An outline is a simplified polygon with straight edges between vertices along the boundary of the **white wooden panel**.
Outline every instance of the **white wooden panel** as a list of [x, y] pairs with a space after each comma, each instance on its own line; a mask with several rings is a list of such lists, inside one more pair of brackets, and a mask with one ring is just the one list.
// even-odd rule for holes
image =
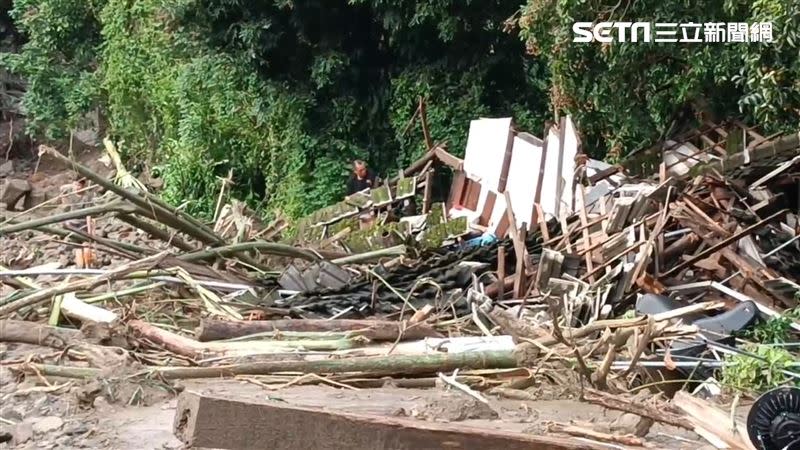
[[573, 185], [575, 166], [575, 161], [579, 148], [579, 139], [575, 125], [568, 115], [564, 121], [564, 128], [560, 137], [564, 140], [561, 168], [562, 167], [561, 173], [562, 181], [561, 204], [559, 210], [559, 214], [563, 216], [573, 213], [573, 197], [574, 199]]
[[558, 189], [560, 174], [558, 173], [560, 157], [559, 158], [560, 144], [559, 134], [554, 126], [548, 130], [546, 141], [547, 147], [544, 168], [544, 173], [540, 196], [540, 203], [544, 214], [549, 217], [555, 216], [557, 212], [557, 207], [560, 197]]
[[[488, 189], [497, 191], [504, 164], [504, 160], [512, 118], [497, 118], [495, 119], [480, 119], [471, 121], [468, 139], [465, 151], [464, 170], [469, 177], [479, 182]], [[481, 201], [478, 210], [483, 207]], [[482, 200], [486, 200], [482, 192]]]
[[534, 210], [534, 201], [537, 188], [542, 152], [542, 146], [533, 144], [515, 136], [513, 143], [513, 150], [506, 189], [509, 194], [516, 221], [517, 228], [521, 227], [524, 222], [530, 225], [531, 218]]

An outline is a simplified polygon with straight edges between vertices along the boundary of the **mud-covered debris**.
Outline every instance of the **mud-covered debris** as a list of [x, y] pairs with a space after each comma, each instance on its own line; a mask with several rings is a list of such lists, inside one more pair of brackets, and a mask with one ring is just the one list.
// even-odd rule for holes
[[51, 432], [59, 429], [63, 426], [64, 422], [60, 417], [54, 416], [49, 416], [38, 419], [33, 423], [32, 428], [35, 433], [39, 434], [43, 434]]
[[12, 159], [1, 164], [0, 165], [0, 177], [5, 177], [10, 175], [14, 173], [14, 163]]
[[12, 444], [17, 445], [23, 444], [27, 442], [33, 438], [33, 424], [29, 422], [21, 422], [16, 424], [13, 431], [13, 435]]
[[457, 422], [466, 420], [481, 419], [491, 420], [499, 418], [499, 414], [490, 406], [474, 399], [454, 394], [448, 394], [427, 403], [417, 410], [416, 417], [424, 420], [444, 422]]

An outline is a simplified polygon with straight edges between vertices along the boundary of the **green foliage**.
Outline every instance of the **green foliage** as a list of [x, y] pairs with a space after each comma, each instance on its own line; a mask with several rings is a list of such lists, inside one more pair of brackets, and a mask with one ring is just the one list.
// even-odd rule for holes
[[23, 110], [28, 116], [31, 129], [51, 139], [63, 138], [69, 135], [69, 130], [81, 124], [87, 112], [99, 105], [102, 95], [99, 86], [96, 68], [96, 55], [102, 44], [99, 33], [101, 29], [94, 13], [105, 4], [103, 0], [16, 0], [10, 14], [16, 25], [26, 35], [27, 40], [20, 53], [8, 53], [0, 55], [0, 62], [14, 72], [24, 77], [29, 85], [22, 103]]
[[542, 83], [522, 93], [515, 85], [526, 84], [532, 64], [525, 60], [519, 39], [502, 31], [502, 22], [519, 7], [509, 0], [468, 1], [465, 9], [452, 0], [361, 0], [248, 2], [243, 0], [112, 0], [84, 2], [65, 0], [16, 1], [14, 17], [30, 41], [20, 55], [6, 55], [6, 64], [30, 80], [25, 100], [35, 131], [47, 130], [50, 136], [67, 133], [88, 110], [100, 105], [130, 167], [154, 163], [164, 178], [167, 199], [197, 214], [210, 214], [220, 183], [217, 178], [233, 171], [234, 194], [267, 212], [277, 209], [294, 218], [341, 199], [351, 158], [365, 158], [385, 176], [419, 156], [423, 150], [419, 127], [403, 134], [421, 96], [426, 97], [432, 133], [438, 141], [447, 140], [455, 153], [462, 153], [469, 120], [481, 115], [518, 113], [528, 122], [544, 123], [535, 106], [544, 92]]
[[800, 385], [797, 381], [780, 371], [785, 370], [792, 370], [791, 364], [797, 360], [797, 356], [781, 347], [773, 347], [766, 345], [757, 345], [753, 346], [745, 346], [744, 350], [751, 352], [764, 359], [763, 360], [744, 355], [727, 355], [722, 371], [722, 384], [738, 391], [753, 392], [759, 393], [778, 386], [792, 383]]
[[782, 343], [786, 342], [790, 335], [792, 323], [800, 319], [800, 307], [786, 311], [777, 317], [773, 317], [765, 321], [759, 323], [744, 333], [744, 337], [758, 343], [770, 344], [771, 343]]
[[[591, 2], [580, 0], [530, 0], [523, 9], [518, 22], [529, 53], [545, 59], [552, 81], [550, 100], [554, 110], [574, 114], [585, 135], [584, 144], [599, 157], [610, 151], [613, 158], [651, 143], [669, 131], [689, 126], [698, 118], [717, 120], [744, 115], [746, 120], [764, 125], [767, 131], [794, 130], [800, 117], [798, 38], [799, 0], [730, 0], [719, 2], [692, 0], [681, 2], [637, 2], [622, 5], [614, 0]], [[771, 44], [726, 43], [722, 44], [631, 43], [627, 44], [572, 43], [572, 23], [579, 21], [639, 21], [685, 23], [701, 22], [712, 18], [716, 22], [773, 22], [775, 42]]]
[[[168, 200], [199, 214], [210, 214], [223, 175], [234, 173], [233, 193], [267, 214], [278, 210], [294, 218], [341, 199], [351, 158], [365, 158], [381, 175], [392, 175], [424, 152], [419, 125], [406, 129], [420, 97], [425, 97], [432, 139], [447, 142], [449, 151], [462, 155], [470, 120], [483, 116], [513, 116], [520, 127], [538, 134], [554, 112], [574, 114], [588, 152], [614, 160], [699, 114], [712, 119], [738, 115], [766, 124], [768, 132], [796, 127], [800, 115], [798, 39], [800, 0], [637, 2], [622, 5], [613, 0], [531, 0], [523, 7], [511, 0], [278, 0], [267, 2], [231, 0], [17, 0], [10, 15], [27, 41], [19, 54], [2, 54], [2, 63], [27, 79], [28, 87], [23, 103], [32, 131], [55, 139], [80, 126], [87, 113], [97, 109], [103, 114], [131, 169], [143, 164], [156, 165], [164, 177]], [[772, 21], [777, 42], [771, 45], [748, 44], [690, 45], [660, 44], [604, 45], [571, 43], [571, 24], [578, 20], [640, 20], [688, 22], [712, 17], [719, 21]]]

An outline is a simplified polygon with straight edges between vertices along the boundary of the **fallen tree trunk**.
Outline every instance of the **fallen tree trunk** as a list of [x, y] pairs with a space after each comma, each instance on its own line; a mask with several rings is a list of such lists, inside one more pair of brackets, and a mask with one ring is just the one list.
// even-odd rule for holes
[[10, 320], [0, 320], [0, 342], [12, 342], [46, 346], [58, 349], [62, 349], [82, 336], [80, 331], [72, 329], [54, 327], [46, 325], [42, 325], [26, 321]]
[[[142, 376], [152, 376], [167, 379], [191, 379], [233, 377], [239, 375], [267, 375], [277, 373], [305, 373], [326, 374], [359, 373], [361, 377], [377, 377], [399, 375], [429, 374], [439, 372], [448, 372], [458, 369], [497, 369], [518, 367], [514, 351], [482, 351], [459, 353], [440, 353], [428, 355], [391, 355], [387, 356], [316, 360], [255, 362], [212, 367], [153, 367], [141, 373]], [[101, 370], [41, 364], [22, 364], [20, 370], [37, 371], [43, 375], [47, 375], [80, 378], [89, 378], [101, 375]]]
[[444, 337], [429, 325], [420, 323], [405, 327], [402, 322], [367, 320], [351, 320], [347, 319], [329, 320], [322, 320], [310, 319], [308, 320], [276, 320], [254, 321], [239, 321], [203, 320], [196, 329], [195, 336], [198, 341], [203, 342], [230, 339], [265, 332], [276, 331], [326, 332], [335, 331], [350, 331], [374, 341], [394, 341], [401, 337], [406, 340], [414, 340], [429, 337]]

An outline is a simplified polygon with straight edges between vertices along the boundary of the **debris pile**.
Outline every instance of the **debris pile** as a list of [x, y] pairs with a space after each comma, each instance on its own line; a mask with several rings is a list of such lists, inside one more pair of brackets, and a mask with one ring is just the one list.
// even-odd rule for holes
[[[547, 129], [542, 139], [516, 129], [511, 119], [472, 120], [463, 161], [428, 140], [426, 156], [380, 186], [352, 195], [293, 224], [281, 218], [266, 225], [239, 202], [225, 202], [228, 180], [223, 182], [213, 224], [205, 223], [160, 200], [123, 168], [112, 145], [106, 144], [116, 175], [110, 178], [45, 146], [40, 153], [64, 164], [77, 174], [75, 183], [56, 196], [32, 195], [26, 180], [5, 180], [2, 195], [6, 208], [0, 223], [0, 240], [5, 249], [0, 270], [0, 341], [52, 347], [59, 353], [1, 363], [20, 377], [55, 377], [82, 380], [155, 380], [169, 386], [176, 380], [232, 378], [266, 388], [321, 384], [351, 389], [391, 386], [413, 388], [447, 387], [488, 406], [487, 396], [524, 400], [569, 396], [632, 416], [629, 426], [544, 421], [543, 435], [536, 444], [568, 449], [576, 443], [562, 436], [632, 446], [647, 445], [654, 422], [692, 431], [719, 448], [748, 448], [747, 432], [710, 402], [677, 390], [683, 385], [710, 398], [720, 392], [719, 371], [732, 355], [764, 360], [736, 339], [762, 321], [781, 320], [791, 332], [800, 331], [800, 322], [783, 312], [796, 307], [800, 264], [799, 134], [764, 137], [739, 124], [709, 125], [639, 153], [622, 167], [591, 159], [582, 152], [578, 130], [568, 116]], [[194, 443], [200, 428], [187, 431], [185, 423], [202, 420], [196, 405], [182, 409], [177, 434]], [[33, 248], [44, 243], [63, 249], [43, 261]], [[790, 368], [779, 371], [788, 383], [797, 383], [800, 375]]]

